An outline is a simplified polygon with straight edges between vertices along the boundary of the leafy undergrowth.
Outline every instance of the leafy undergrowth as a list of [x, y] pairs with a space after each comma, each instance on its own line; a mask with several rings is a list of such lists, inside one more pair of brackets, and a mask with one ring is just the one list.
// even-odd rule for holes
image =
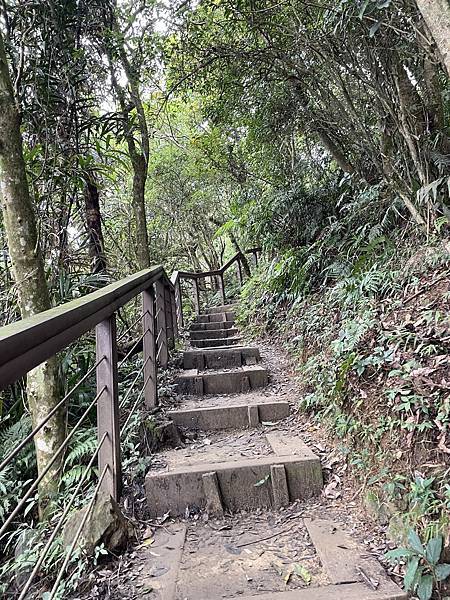
[[[440, 566], [437, 572], [426, 556], [426, 543], [435, 552], [440, 540], [444, 548], [439, 559], [448, 563], [450, 498], [449, 476], [450, 472], [450, 256], [441, 246], [411, 247], [400, 252], [387, 247], [382, 239], [383, 250], [372, 253], [371, 260], [356, 254], [348, 270], [333, 279], [322, 277], [305, 277], [304, 263], [288, 268], [302, 278], [301, 291], [296, 298], [286, 296], [286, 279], [283, 275], [286, 257], [265, 264], [244, 288], [239, 322], [252, 330], [253, 335], [278, 337], [294, 359], [302, 387], [301, 406], [311, 419], [326, 427], [352, 467], [353, 473], [361, 480], [366, 505], [388, 524], [388, 534], [392, 540], [407, 549], [391, 557], [406, 562], [406, 586], [421, 599], [431, 597], [430, 581], [434, 581], [436, 597], [441, 597], [442, 579], [448, 578], [450, 567]], [[423, 541], [423, 557], [411, 548], [411, 542], [418, 539]], [[283, 287], [276, 285], [281, 276]]]
[[[0, 541], [0, 598], [18, 598], [61, 516], [78, 484], [84, 482], [74, 501], [72, 511], [78, 510], [86, 506], [97, 482], [98, 470], [95, 464], [90, 465], [90, 460], [97, 446], [96, 409], [75, 434], [65, 457], [59, 491], [53, 500], [47, 521], [39, 522], [37, 514], [37, 494], [31, 496], [23, 515], [19, 514]], [[122, 370], [119, 385], [119, 401], [121, 405], [121, 455], [123, 482], [123, 508], [126, 515], [135, 524], [147, 517], [144, 487], [144, 479], [153, 454], [160, 445], [167, 442], [166, 436], [164, 407], [173, 403], [174, 390], [172, 380], [180, 358], [175, 351], [171, 358], [169, 368], [158, 372], [158, 387], [159, 407], [148, 409], [144, 406], [140, 389], [142, 376], [136, 381], [142, 367], [142, 356], [133, 356]], [[36, 463], [33, 445], [29, 444], [18, 456], [14, 462], [0, 473], [0, 526], [25, 493], [36, 474]], [[57, 598], [68, 597], [69, 593], [90, 589], [92, 582], [90, 573], [115, 556], [102, 544], [95, 548], [94, 555], [89, 555], [80, 547], [76, 548], [70, 560], [64, 577], [58, 589]], [[26, 597], [30, 599], [47, 598], [68, 550], [64, 545], [64, 526], [52, 542], [50, 549]], [[0, 430], [0, 456], [5, 456], [27, 436], [31, 428], [30, 420], [26, 412], [17, 422]], [[92, 400], [92, 378], [78, 389], [78, 395], [72, 399], [71, 417], [79, 405], [82, 412]], [[79, 367], [81, 354], [79, 350], [75, 354], [74, 365]], [[86, 369], [90, 366], [87, 360]]]

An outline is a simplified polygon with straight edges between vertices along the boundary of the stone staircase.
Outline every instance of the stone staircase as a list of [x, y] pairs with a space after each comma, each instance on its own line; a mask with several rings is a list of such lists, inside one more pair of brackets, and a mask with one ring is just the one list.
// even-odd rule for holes
[[[181, 405], [168, 413], [186, 442], [184, 446], [160, 452], [146, 478], [145, 486], [150, 514], [154, 519], [187, 518], [168, 526], [167, 545], [161, 530], [157, 528], [151, 563], [164, 565], [164, 577], [151, 579], [152, 589], [161, 600], [216, 600], [235, 597], [258, 600], [331, 600], [347, 598], [357, 600], [403, 600], [407, 596], [386, 577], [378, 561], [359, 558], [365, 550], [340, 534], [332, 522], [324, 521], [319, 528], [313, 518], [309, 523], [289, 514], [290, 507], [320, 496], [323, 485], [322, 471], [319, 459], [300, 437], [273, 425], [289, 416], [289, 403], [273, 394], [264, 394], [269, 378], [257, 347], [241, 345], [241, 338], [235, 324], [235, 306], [226, 305], [208, 309], [196, 318], [190, 329], [190, 348], [184, 352], [183, 370], [177, 377], [178, 390], [182, 400]], [[305, 589], [298, 583], [295, 590], [287, 590], [275, 572], [268, 578], [267, 572], [274, 568], [265, 545], [257, 551], [267, 560], [259, 560], [255, 550], [267, 539], [281, 548], [286, 531], [275, 526], [275, 533], [255, 541], [251, 534], [258, 535], [253, 515], [267, 515], [268, 522], [276, 523], [272, 511], [282, 511], [280, 519], [296, 519], [291, 539], [307, 538], [305, 560], [311, 560], [311, 546], [323, 572], [315, 586]], [[220, 525], [223, 519], [236, 519], [240, 530], [250, 536], [250, 541], [233, 546], [225, 533], [232, 525]], [[198, 540], [209, 539], [204, 549]], [[298, 556], [298, 549], [284, 552]], [[207, 523], [218, 518], [214, 526]]]

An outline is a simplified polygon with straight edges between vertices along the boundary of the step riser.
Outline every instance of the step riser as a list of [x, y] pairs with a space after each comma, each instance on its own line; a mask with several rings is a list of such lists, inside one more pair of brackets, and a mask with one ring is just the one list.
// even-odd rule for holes
[[234, 323], [233, 321], [219, 321], [217, 322], [193, 323], [190, 328], [190, 331], [204, 331], [206, 330], [213, 331], [229, 329], [233, 327]]
[[214, 339], [196, 340], [191, 340], [191, 346], [199, 348], [215, 348], [213, 347], [219, 348], [225, 346], [231, 346], [238, 345], [241, 341], [241, 337], [237, 337], [233, 338]]
[[216, 339], [222, 339], [236, 336], [239, 331], [235, 328], [230, 328], [226, 329], [213, 330], [195, 331], [190, 331], [190, 339], [193, 340]]
[[201, 323], [224, 322], [230, 322], [235, 323], [235, 313], [229, 312], [231, 313], [220, 313], [208, 314], [198, 315], [195, 320], [196, 323]]
[[206, 314], [210, 314], [225, 313], [234, 312], [236, 305], [234, 304], [229, 304], [227, 305], [222, 305], [215, 307], [206, 308], [205, 311]]
[[270, 478], [261, 485], [257, 486], [255, 484], [265, 479], [271, 472], [271, 465], [284, 465], [288, 484], [290, 502], [307, 499], [319, 494], [323, 486], [322, 472], [318, 458], [305, 459], [272, 456], [253, 460], [238, 461], [215, 464], [205, 464], [187, 467], [185, 471], [148, 475], [146, 479], [146, 491], [151, 517], [163, 516], [169, 510], [172, 516], [184, 515], [187, 506], [203, 509], [207, 502], [203, 489], [203, 474], [216, 472], [218, 480], [224, 511], [253, 510], [260, 508], [271, 508], [274, 504], [274, 495]]
[[184, 352], [184, 369], [198, 369], [202, 370], [209, 369], [215, 369], [239, 367], [246, 365], [258, 364], [261, 360], [258, 348], [246, 347], [240, 348], [233, 348], [217, 350], [197, 351], [188, 351]]
[[241, 372], [213, 373], [194, 376], [180, 376], [177, 381], [178, 385], [178, 392], [182, 394], [200, 396], [214, 394], [230, 394], [243, 393], [258, 388], [265, 387], [268, 383], [268, 375], [266, 370], [262, 369], [251, 371], [249, 370]]
[[169, 411], [169, 416], [177, 426], [184, 427], [189, 429], [209, 431], [213, 430], [240, 429], [258, 426], [263, 422], [272, 422], [281, 420], [289, 416], [289, 404], [286, 402], [276, 402], [272, 403], [267, 403], [251, 405], [234, 405], [226, 407], [215, 407], [177, 411]]

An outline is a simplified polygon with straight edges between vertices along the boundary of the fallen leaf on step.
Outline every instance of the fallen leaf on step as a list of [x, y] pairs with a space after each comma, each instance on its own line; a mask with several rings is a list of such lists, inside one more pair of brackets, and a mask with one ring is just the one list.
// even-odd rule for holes
[[293, 568], [291, 567], [283, 577], [283, 580], [287, 586], [292, 576], [293, 572]]
[[231, 554], [236, 555], [237, 555], [241, 554], [242, 550], [241, 549], [229, 544], [225, 544], [224, 546], [225, 550]]
[[310, 572], [304, 566], [299, 564], [295, 564], [294, 567], [294, 571], [297, 575], [301, 577], [305, 584], [308, 585], [311, 583], [312, 578]]
[[137, 546], [137, 549], [141, 549], [142, 548], [147, 547], [153, 544], [155, 540], [153, 539], [155, 538], [146, 538], [141, 544]]
[[259, 487], [261, 486], [269, 480], [270, 476], [270, 474], [269, 474], [264, 477], [264, 478], [260, 480], [256, 483], [255, 482], [254, 487]]

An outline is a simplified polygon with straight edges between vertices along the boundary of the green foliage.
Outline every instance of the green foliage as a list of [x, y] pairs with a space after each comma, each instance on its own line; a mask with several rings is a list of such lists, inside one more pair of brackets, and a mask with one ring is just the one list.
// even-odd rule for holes
[[[443, 441], [450, 421], [446, 388], [439, 385], [439, 361], [446, 363], [446, 337], [449, 325], [446, 296], [422, 294], [421, 285], [447, 276], [449, 263], [448, 256], [439, 246], [421, 248], [414, 239], [409, 238], [403, 249], [397, 250], [399, 235], [407, 236], [395, 221], [365, 223], [354, 226], [360, 216], [351, 212], [346, 214], [347, 229], [340, 224], [330, 226], [324, 239], [294, 251], [288, 251], [265, 263], [243, 289], [240, 316], [241, 326], [248, 325], [256, 333], [278, 337], [296, 361], [299, 379], [304, 382], [301, 406], [311, 419], [326, 427], [338, 441], [348, 462], [367, 487], [382, 490], [383, 497], [402, 514], [401, 520], [421, 533], [426, 540], [441, 539], [448, 529], [449, 487], [445, 468], [433, 468], [429, 475], [419, 464], [414, 475], [410, 474], [410, 460], [423, 455], [424, 447], [435, 453], [439, 440]], [[427, 566], [414, 559], [407, 576], [415, 569], [415, 588], [424, 598], [431, 584], [437, 585], [437, 573], [444, 573], [446, 568]], [[308, 259], [318, 250], [318, 259], [309, 267]], [[415, 297], [419, 299], [403, 307], [405, 297]], [[437, 542], [431, 542], [429, 553]]]
[[[64, 464], [64, 471], [61, 480], [61, 485], [68, 490], [72, 489], [86, 473], [86, 465], [91, 458], [97, 447], [97, 432], [96, 428], [83, 428], [76, 432], [72, 439]], [[87, 480], [89, 481], [97, 470], [96, 468], [92, 468]]]
[[[32, 449], [25, 447], [12, 462], [3, 469], [0, 473], [0, 522], [1, 524], [17, 503], [18, 499], [22, 496], [35, 472], [35, 457]], [[14, 423], [0, 427], [0, 457], [4, 458], [12, 452], [20, 442], [24, 440], [31, 430], [30, 418], [25, 414], [19, 420]], [[32, 501], [34, 505], [34, 497]]]
[[430, 600], [432, 596], [434, 586], [440, 587], [438, 585], [450, 576], [450, 564], [446, 563], [440, 563], [443, 544], [443, 540], [441, 536], [434, 537], [430, 539], [425, 546], [416, 532], [411, 530], [408, 536], [408, 546], [391, 551], [386, 554], [386, 558], [391, 561], [406, 560], [406, 570], [404, 578], [405, 589], [409, 592], [415, 593], [419, 600]]

